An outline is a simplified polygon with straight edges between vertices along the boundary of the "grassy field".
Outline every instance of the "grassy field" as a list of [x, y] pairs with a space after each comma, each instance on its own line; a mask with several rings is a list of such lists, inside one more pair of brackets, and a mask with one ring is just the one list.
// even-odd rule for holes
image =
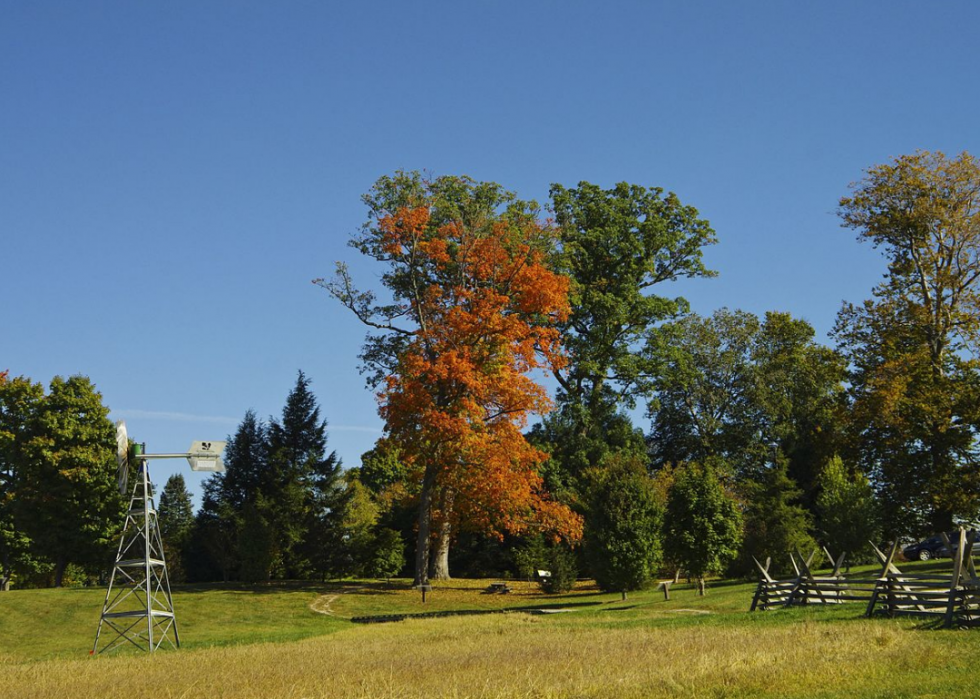
[[[669, 603], [657, 592], [635, 593], [625, 602], [583, 583], [563, 597], [544, 595], [532, 584], [516, 582], [510, 595], [481, 595], [486, 581], [451, 581], [437, 585], [425, 603], [404, 581], [315, 586], [294, 586], [182, 588], [174, 592], [183, 644], [181, 651], [88, 657], [104, 592], [97, 590], [14, 591], [0, 596], [0, 697], [102, 697], [122, 693], [163, 697], [530, 697], [929, 697], [976, 696], [980, 679], [980, 632], [936, 631], [910, 620], [862, 619], [863, 606], [853, 604], [748, 614], [753, 585], [719, 582], [701, 599], [686, 585], [673, 589]], [[409, 619], [395, 623], [359, 624], [349, 619], [369, 615], [477, 610], [496, 611], [516, 607], [527, 608], [522, 612]], [[558, 605], [573, 612], [532, 613]]]

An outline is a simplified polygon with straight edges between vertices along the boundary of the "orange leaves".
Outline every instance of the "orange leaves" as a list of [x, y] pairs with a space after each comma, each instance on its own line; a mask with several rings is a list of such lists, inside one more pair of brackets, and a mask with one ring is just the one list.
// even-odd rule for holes
[[564, 363], [555, 321], [569, 315], [568, 279], [546, 268], [543, 252], [530, 244], [552, 233], [535, 222], [505, 225], [502, 221], [473, 229], [457, 221], [435, 226], [426, 208], [402, 209], [381, 219], [379, 228], [386, 253], [411, 257], [410, 264], [425, 272], [430, 282], [411, 296], [412, 313], [420, 326], [398, 358], [397, 369], [387, 379], [378, 400], [390, 436], [413, 462], [425, 464], [426, 471], [437, 474], [435, 488], [454, 493], [452, 515], [455, 524], [495, 534], [523, 531], [530, 521], [574, 539], [581, 534], [581, 520], [567, 508], [547, 498], [537, 469], [546, 456], [526, 442], [520, 431], [531, 413], [547, 412], [552, 405], [544, 389], [527, 376], [534, 369]]
[[405, 247], [411, 248], [428, 223], [429, 219], [429, 212], [426, 207], [408, 208], [401, 208], [395, 215], [385, 216], [379, 220], [378, 227], [381, 234], [381, 247], [387, 253], [394, 256], [402, 255]]
[[575, 540], [581, 536], [581, 520], [565, 506], [551, 500], [543, 490], [542, 479], [536, 470], [547, 456], [529, 444], [513, 423], [501, 421], [469, 435], [464, 448], [456, 453], [458, 459], [453, 468], [445, 471], [441, 486], [455, 493], [455, 507], [451, 515], [453, 523], [500, 537], [505, 531], [516, 534], [532, 529], [540, 529]]

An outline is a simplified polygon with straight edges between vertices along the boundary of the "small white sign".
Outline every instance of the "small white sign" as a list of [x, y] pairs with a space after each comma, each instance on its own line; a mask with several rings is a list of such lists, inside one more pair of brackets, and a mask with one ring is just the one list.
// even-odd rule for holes
[[188, 461], [192, 471], [215, 472], [223, 472], [225, 468], [220, 456], [226, 445], [226, 441], [194, 441], [188, 452]]

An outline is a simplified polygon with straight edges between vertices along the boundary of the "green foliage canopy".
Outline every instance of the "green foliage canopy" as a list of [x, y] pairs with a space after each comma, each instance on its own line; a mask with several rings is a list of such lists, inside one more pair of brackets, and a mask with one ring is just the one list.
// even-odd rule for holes
[[73, 376], [66, 379], [55, 377], [51, 382], [48, 395], [29, 412], [14, 487], [17, 493], [15, 516], [37, 552], [54, 563], [54, 584], [60, 587], [66, 567], [71, 563], [97, 568], [105, 564], [122, 523], [123, 505], [116, 478], [116, 431], [100, 395], [87, 377]]
[[848, 562], [859, 562], [862, 558], [860, 552], [869, 550], [868, 541], [878, 543], [881, 530], [879, 506], [872, 487], [866, 476], [859, 472], [850, 472], [840, 457], [836, 456], [828, 461], [821, 473], [819, 480], [820, 492], [816, 503], [819, 516], [819, 528], [822, 538], [833, 555], [845, 554]]
[[742, 538], [742, 518], [738, 504], [723, 488], [711, 464], [688, 463], [678, 469], [669, 491], [664, 518], [664, 550], [669, 560], [681, 566], [698, 579], [700, 591], [704, 591], [704, 576], [719, 572], [737, 555]]
[[627, 592], [645, 588], [654, 577], [662, 558], [660, 537], [663, 518], [663, 509], [641, 459], [616, 459], [604, 470], [593, 490], [585, 530], [585, 550], [592, 574], [602, 590], [621, 592], [625, 598]]

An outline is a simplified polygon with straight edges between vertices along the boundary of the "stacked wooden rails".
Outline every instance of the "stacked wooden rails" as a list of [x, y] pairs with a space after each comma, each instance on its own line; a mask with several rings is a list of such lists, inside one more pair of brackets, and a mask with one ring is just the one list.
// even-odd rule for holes
[[960, 597], [957, 601], [959, 610], [958, 619], [958, 625], [962, 627], [969, 628], [980, 627], [980, 586], [972, 585], [967, 587], [959, 593]]
[[883, 566], [877, 577], [850, 577], [842, 574], [843, 555], [835, 561], [828, 551], [824, 550], [833, 567], [830, 575], [814, 575], [811, 569], [816, 550], [806, 559], [800, 554], [790, 556], [796, 575], [789, 579], [774, 579], [770, 574], [771, 558], [763, 565], [756, 560], [761, 576], [750, 611], [811, 604], [838, 604], [846, 602], [866, 602], [866, 617], [881, 614], [889, 616], [908, 615], [942, 620], [943, 627], [980, 627], [980, 582], [972, 555], [972, 548], [976, 533], [961, 529], [955, 546], [946, 538], [947, 548], [953, 552], [953, 570], [949, 573], [906, 574], [893, 563], [899, 544], [894, 541], [887, 556], [874, 546], [875, 552]]
[[833, 569], [829, 575], [814, 575], [811, 569], [816, 550], [806, 559], [800, 554], [790, 556], [796, 574], [794, 578], [780, 580], [774, 579], [770, 576], [771, 559], [767, 559], [765, 566], [756, 561], [761, 573], [760, 581], [750, 611], [773, 609], [779, 607], [812, 604], [837, 604], [854, 601], [868, 602], [878, 582], [876, 578], [847, 577], [840, 572], [845, 558], [842, 556], [835, 560], [825, 549]]

